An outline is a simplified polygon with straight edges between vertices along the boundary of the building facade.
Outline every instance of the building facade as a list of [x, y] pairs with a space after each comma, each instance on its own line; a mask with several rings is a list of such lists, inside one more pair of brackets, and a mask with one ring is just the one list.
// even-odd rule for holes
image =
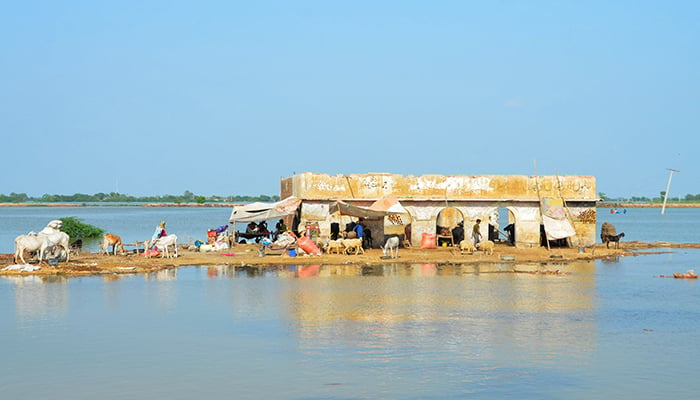
[[550, 244], [543, 240], [543, 204], [547, 203], [546, 199], [558, 200], [562, 210], [576, 233], [567, 239], [567, 246], [589, 246], [595, 244], [596, 230], [596, 191], [595, 178], [591, 176], [461, 175], [425, 175], [419, 176], [378, 173], [334, 175], [306, 172], [281, 179], [280, 195], [282, 199], [293, 196], [303, 199], [298, 217], [302, 223], [312, 221], [319, 224], [322, 235], [329, 233], [331, 222], [343, 223], [350, 218], [329, 214], [328, 205], [339, 200], [355, 205], [368, 207], [375, 201], [388, 196], [395, 197], [408, 212], [404, 215], [393, 216], [379, 221], [365, 221], [375, 234], [375, 248], [383, 242], [383, 235], [394, 234], [403, 235], [406, 225], [410, 224], [410, 241], [413, 246], [419, 246], [424, 234], [439, 234], [439, 228], [452, 229], [462, 221], [467, 239], [477, 219], [481, 220], [480, 227], [485, 239], [507, 239], [511, 227], [514, 235], [514, 245], [518, 247], [533, 247]]

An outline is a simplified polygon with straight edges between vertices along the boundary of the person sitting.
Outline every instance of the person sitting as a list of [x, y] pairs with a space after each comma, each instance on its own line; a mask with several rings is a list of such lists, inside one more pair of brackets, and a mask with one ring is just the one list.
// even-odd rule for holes
[[253, 234], [258, 233], [258, 226], [255, 222], [251, 222], [247, 225], [246, 229], [246, 233], [249, 234]]
[[285, 224], [283, 219], [279, 219], [279, 220], [276, 225], [276, 231], [278, 235], [283, 232], [287, 231], [287, 229], [286, 224]]
[[156, 228], [152, 236], [149, 247], [152, 249], [155, 245], [155, 243], [158, 239], [167, 235], [166, 233], [165, 226], [166, 225], [165, 221], [161, 221], [159, 225]]

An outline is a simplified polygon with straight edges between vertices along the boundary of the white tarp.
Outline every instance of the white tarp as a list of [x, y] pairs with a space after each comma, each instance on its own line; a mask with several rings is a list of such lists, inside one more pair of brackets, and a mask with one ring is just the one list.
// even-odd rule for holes
[[276, 219], [295, 213], [301, 203], [301, 199], [293, 197], [289, 197], [276, 203], [265, 203], [259, 202], [238, 206], [234, 206], [229, 221], [230, 223], [241, 222], [255, 222]]
[[391, 196], [386, 196], [374, 202], [369, 208], [373, 210], [382, 211], [387, 213], [400, 214], [404, 214], [409, 213], [399, 202], [395, 197]]
[[575, 230], [571, 223], [567, 217], [564, 207], [563, 200], [559, 198], [543, 198], [542, 201], [543, 213], [542, 217], [544, 227], [548, 240], [555, 240], [575, 236], [576, 234]]

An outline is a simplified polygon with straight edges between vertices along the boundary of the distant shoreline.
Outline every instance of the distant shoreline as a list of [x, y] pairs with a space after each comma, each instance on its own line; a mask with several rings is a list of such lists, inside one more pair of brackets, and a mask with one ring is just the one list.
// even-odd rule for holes
[[[241, 204], [239, 203], [206, 203], [202, 204], [194, 203], [140, 203], [136, 204], [130, 203], [82, 203], [78, 204], [74, 203], [0, 203], [0, 207], [89, 207], [93, 206], [102, 207], [124, 207], [128, 206], [139, 207], [191, 207], [196, 208], [219, 207], [229, 208]], [[663, 204], [657, 203], [632, 203], [610, 202], [598, 202], [595, 207], [600, 209], [611, 208], [619, 209], [630, 208], [661, 208]], [[665, 208], [700, 208], [700, 203], [667, 203]]]
[[241, 204], [233, 203], [207, 203], [203, 204], [193, 203], [131, 203], [101, 203], [97, 204], [93, 203], [82, 203], [78, 204], [74, 203], [0, 203], [0, 207], [197, 207], [201, 208], [214, 207], [224, 207], [228, 208]]

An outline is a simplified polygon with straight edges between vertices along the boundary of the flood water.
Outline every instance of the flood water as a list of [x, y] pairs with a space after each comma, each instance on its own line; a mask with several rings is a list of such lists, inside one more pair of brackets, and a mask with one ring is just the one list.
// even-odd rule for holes
[[[2, 346], [0, 393], [6, 399], [452, 399], [602, 399], [625, 398], [656, 399], [695, 399], [700, 388], [695, 368], [700, 355], [700, 282], [657, 277], [699, 267], [700, 251], [693, 249], [661, 249], [661, 253], [577, 263], [517, 265], [517, 270], [560, 270], [568, 274], [554, 275], [505, 273], [511, 266], [487, 264], [479, 265], [389, 264], [373, 267], [344, 265], [282, 266], [263, 270], [225, 265], [210, 267], [193, 266], [146, 275], [71, 278], [53, 277], [0, 278], [0, 342]], [[642, 209], [651, 224], [633, 210], [612, 220], [599, 213], [599, 223], [610, 221], [631, 240], [697, 242], [695, 231], [666, 228], [666, 221], [677, 222], [676, 210], [667, 210], [664, 218]], [[167, 208], [142, 225], [148, 234], [161, 218], [174, 227], [188, 219], [192, 233], [225, 223], [229, 213], [226, 209], [198, 209], [185, 217]], [[82, 212], [74, 208], [70, 214], [41, 215], [29, 230], [38, 230], [49, 220]], [[130, 218], [113, 209], [111, 223], [129, 225]], [[700, 217], [697, 211], [683, 215], [696, 224]]]

